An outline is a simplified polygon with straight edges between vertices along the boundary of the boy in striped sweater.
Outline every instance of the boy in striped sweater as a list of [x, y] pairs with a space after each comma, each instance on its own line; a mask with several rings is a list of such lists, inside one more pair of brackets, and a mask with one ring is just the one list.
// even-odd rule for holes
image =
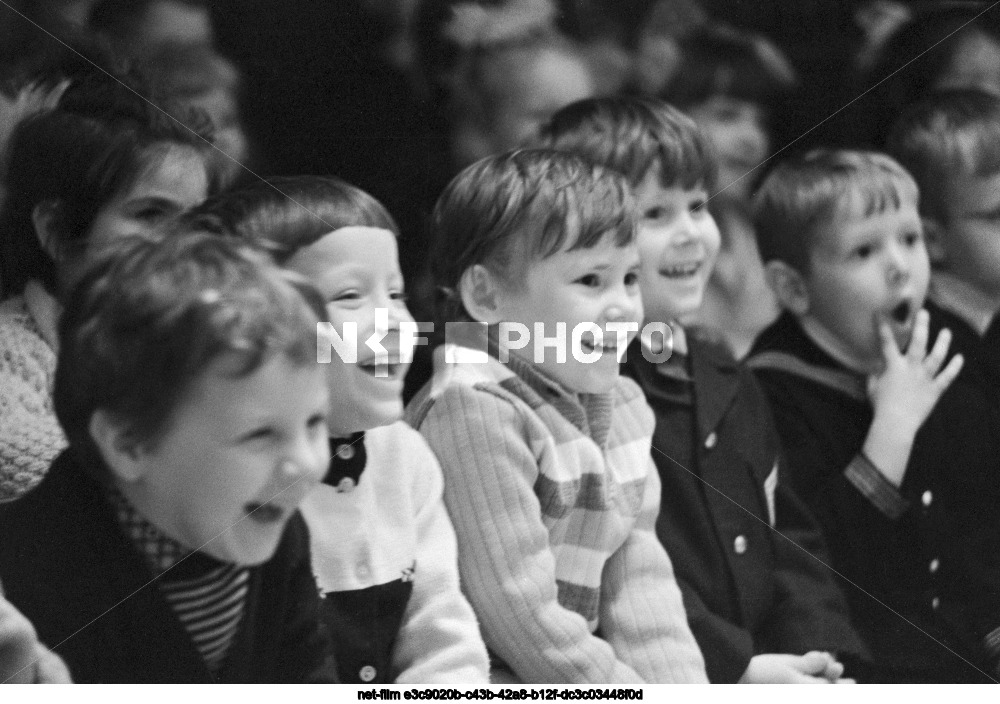
[[407, 409], [407, 419], [422, 433], [439, 458], [445, 477], [445, 500], [457, 534], [462, 585], [477, 614], [493, 663], [494, 681], [559, 682], [706, 682], [703, 659], [689, 628], [671, 562], [653, 531], [661, 492], [649, 451], [654, 419], [637, 385], [619, 376], [619, 356], [642, 320], [633, 206], [625, 180], [570, 155], [532, 149], [487, 158], [465, 169], [447, 188], [435, 208], [434, 278], [446, 298], [446, 343], [436, 351], [434, 376]]
[[75, 287], [60, 323], [60, 348], [54, 394], [55, 411], [70, 443], [35, 490], [0, 510], [0, 575], [10, 598], [69, 667], [75, 682], [336, 682], [310, 564], [307, 529], [296, 507], [322, 477], [329, 460], [326, 421], [328, 397], [322, 370], [315, 364], [316, 326], [324, 310], [317, 294], [301, 280], [282, 273], [267, 257], [234, 240], [202, 233], [179, 231], [159, 242], [125, 240], [117, 253], [96, 265]]

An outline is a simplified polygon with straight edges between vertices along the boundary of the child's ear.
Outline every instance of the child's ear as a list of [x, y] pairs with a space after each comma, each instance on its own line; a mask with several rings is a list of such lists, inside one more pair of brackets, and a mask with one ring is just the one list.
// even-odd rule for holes
[[146, 465], [142, 460], [142, 452], [129, 426], [113, 414], [103, 409], [98, 409], [92, 414], [88, 429], [92, 439], [99, 449], [104, 460], [113, 474], [119, 479], [125, 482], [135, 482], [142, 478]]
[[459, 290], [462, 302], [466, 310], [474, 320], [492, 325], [502, 322], [502, 313], [501, 309], [502, 295], [501, 285], [496, 276], [485, 267], [479, 264], [475, 264], [464, 271], [459, 282]]
[[60, 246], [64, 229], [64, 218], [63, 207], [60, 201], [49, 199], [36, 204], [32, 211], [32, 220], [36, 236], [40, 245], [53, 261], [58, 261], [61, 255]]
[[930, 261], [932, 265], [943, 264], [946, 260], [946, 252], [943, 243], [943, 239], [946, 233], [946, 229], [943, 223], [939, 219], [928, 216], [921, 216], [923, 226], [925, 243]]
[[788, 310], [796, 316], [802, 316], [809, 312], [810, 304], [808, 289], [801, 273], [783, 261], [773, 260], [766, 263], [765, 268], [765, 277], [769, 286], [775, 294], [782, 308]]

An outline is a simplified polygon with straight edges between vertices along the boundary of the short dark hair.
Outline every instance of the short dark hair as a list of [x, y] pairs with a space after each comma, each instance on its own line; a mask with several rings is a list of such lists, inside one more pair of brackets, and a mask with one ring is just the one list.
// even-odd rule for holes
[[840, 150], [816, 150], [781, 162], [767, 176], [752, 201], [752, 214], [762, 261], [782, 261], [803, 274], [809, 274], [811, 256], [823, 232], [838, 228], [837, 218], [850, 214], [859, 214], [866, 217], [891, 209], [899, 209], [905, 200], [918, 203], [918, 188], [910, 174], [892, 158], [876, 152]]
[[279, 353], [299, 365], [316, 364], [316, 323], [324, 317], [323, 299], [304, 279], [277, 267], [265, 253], [238, 239], [183, 228], [160, 238], [132, 236], [88, 270], [74, 288], [59, 323], [60, 344], [53, 397], [56, 415], [73, 448], [99, 473], [106, 471], [88, 429], [92, 414], [100, 408], [125, 422], [135, 443], [156, 443], [191, 384], [222, 356], [232, 354], [239, 363], [231, 370], [237, 378], [251, 373]]
[[710, 190], [714, 187], [716, 164], [709, 145], [694, 122], [675, 108], [663, 102], [631, 97], [604, 97], [579, 101], [559, 110], [542, 129], [538, 144], [544, 147], [573, 153], [624, 175], [632, 186], [638, 185], [652, 168], [658, 170], [660, 183], [665, 187], [681, 186], [688, 189], [701, 185]]
[[658, 96], [683, 109], [705, 102], [718, 95], [754, 103], [772, 110], [777, 100], [790, 94], [796, 84], [796, 77], [791, 64], [776, 46], [763, 36], [723, 25], [706, 25], [694, 29], [680, 40], [680, 60], [658, 92]]
[[[36, 205], [50, 200], [59, 204], [60, 246], [83, 244], [94, 218], [114, 195], [128, 189], [145, 168], [173, 145], [186, 146], [206, 156], [211, 146], [211, 125], [197, 113], [184, 123], [144, 97], [144, 86], [135, 86], [115, 77], [94, 75], [69, 86], [55, 109], [25, 119], [15, 130], [9, 145], [5, 182], [7, 193], [0, 212], [0, 269], [3, 297], [19, 294], [29, 279], [37, 279], [54, 291], [57, 283], [56, 263], [38, 242], [31, 216]], [[205, 156], [206, 169], [211, 184], [216, 183], [210, 160]]]
[[956, 89], [935, 92], [905, 110], [895, 124], [887, 141], [887, 151], [908, 169], [922, 190], [921, 213], [942, 221], [947, 220], [947, 203], [950, 196], [949, 182], [958, 174], [989, 176], [1000, 172], [1000, 98], [975, 89]]
[[387, 229], [399, 237], [399, 230], [393, 218], [382, 204], [366, 192], [338, 178], [330, 176], [289, 176], [256, 182], [241, 188], [220, 193], [191, 211], [189, 217], [205, 228], [218, 231], [227, 231], [256, 242], [272, 253], [278, 263], [283, 264], [302, 248], [311, 245], [333, 230], [356, 225]]
[[572, 250], [593, 247], [610, 233], [619, 247], [634, 241], [636, 227], [634, 202], [629, 186], [621, 175], [569, 153], [543, 149], [513, 151], [485, 158], [467, 167], [452, 180], [437, 202], [432, 219], [433, 244], [430, 262], [435, 285], [444, 297], [444, 309], [439, 311], [445, 320], [469, 319], [457, 293], [461, 276], [471, 266], [480, 263], [508, 282], [517, 281], [516, 268], [524, 262], [546, 258], [564, 249]]

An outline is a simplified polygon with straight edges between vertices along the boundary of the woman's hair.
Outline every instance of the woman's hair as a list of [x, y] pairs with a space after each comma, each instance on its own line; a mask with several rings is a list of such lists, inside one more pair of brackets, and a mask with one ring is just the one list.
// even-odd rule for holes
[[16, 127], [10, 143], [4, 182], [9, 190], [0, 212], [0, 276], [3, 297], [19, 294], [29, 279], [38, 279], [52, 291], [57, 287], [57, 263], [41, 245], [34, 229], [33, 214], [37, 205], [48, 203], [54, 206], [54, 228], [59, 241], [51, 244], [59, 250], [70, 251], [84, 247], [89, 230], [98, 213], [114, 196], [131, 188], [137, 178], [171, 146], [184, 146], [203, 154], [212, 189], [216, 180], [206, 155], [211, 146], [211, 128], [202, 115], [192, 113], [186, 122], [178, 119], [179, 110], [168, 111], [144, 97], [149, 92], [145, 86], [102, 75], [92, 75], [69, 86], [55, 109], [29, 117]]
[[386, 208], [366, 192], [335, 177], [307, 176], [278, 177], [218, 194], [193, 210], [189, 215], [200, 227], [219, 232], [229, 232], [253, 241], [272, 253], [278, 263], [283, 264], [299, 250], [314, 243], [330, 232], [348, 226], [366, 226], [387, 229], [399, 237], [399, 229]]

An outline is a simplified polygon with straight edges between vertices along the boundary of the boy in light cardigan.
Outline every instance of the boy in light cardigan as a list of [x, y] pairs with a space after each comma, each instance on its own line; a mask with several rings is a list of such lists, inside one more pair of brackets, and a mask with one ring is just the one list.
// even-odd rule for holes
[[[671, 562], [654, 532], [661, 487], [649, 452], [654, 419], [637, 385], [619, 376], [619, 355], [642, 319], [632, 200], [625, 180], [566, 153], [529, 149], [487, 158], [465, 169], [447, 188], [434, 210], [434, 279], [446, 298], [445, 318], [465, 324], [449, 325], [446, 344], [436, 351], [434, 376], [407, 409], [407, 419], [422, 433], [439, 458], [445, 475], [445, 500], [457, 534], [462, 586], [475, 610], [493, 660], [494, 681], [603, 683], [614, 682], [706, 682], [704, 661], [688, 626]], [[550, 340], [534, 355], [535, 343], [518, 349], [510, 330], [519, 325]], [[573, 330], [587, 328], [570, 350], [552, 343], [560, 330]]]

